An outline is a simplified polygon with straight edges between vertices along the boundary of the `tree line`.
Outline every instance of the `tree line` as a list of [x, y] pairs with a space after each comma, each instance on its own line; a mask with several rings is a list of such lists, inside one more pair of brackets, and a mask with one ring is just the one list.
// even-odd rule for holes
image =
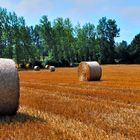
[[53, 20], [53, 22], [49, 21], [47, 16], [41, 16], [40, 23], [34, 26], [27, 26], [24, 17], [18, 17], [15, 12], [8, 12], [7, 9], [0, 8], [0, 57], [13, 59], [19, 64], [35, 63], [52, 64], [56, 66], [69, 66], [82, 61], [97, 61], [102, 64], [125, 63], [140, 63], [140, 34], [136, 35], [129, 45], [125, 40], [119, 43], [115, 43], [115, 38], [119, 36], [120, 30], [117, 25], [115, 19], [107, 19], [106, 17], [102, 17], [99, 21], [97, 27], [92, 23], [87, 23], [82, 26], [78, 24], [74, 26], [69, 18], [57, 18]]

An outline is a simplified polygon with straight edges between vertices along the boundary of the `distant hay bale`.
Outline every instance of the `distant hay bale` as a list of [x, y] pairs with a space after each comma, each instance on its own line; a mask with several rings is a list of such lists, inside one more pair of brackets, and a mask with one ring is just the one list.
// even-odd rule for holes
[[90, 61], [92, 62], [82, 62], [79, 64], [78, 71], [78, 76], [80, 81], [94, 81], [92, 80], [96, 81], [100, 80], [100, 79], [102, 75], [102, 71], [101, 67], [98, 62], [94, 61]]
[[19, 68], [19, 64], [16, 64], [16, 68], [18, 69]]
[[16, 65], [14, 61], [10, 59], [6, 59], [0, 58], [0, 115], [15, 115], [18, 109], [19, 105], [19, 80], [18, 71], [16, 67]]
[[54, 72], [55, 70], [55, 66], [50, 66], [49, 68], [50, 72]]
[[49, 69], [49, 65], [47, 65], [46, 64], [45, 69]]
[[18, 64], [16, 64], [16, 67], [18, 71], [22, 70], [20, 69], [20, 65]]
[[30, 65], [31, 64], [25, 64], [25, 68], [28, 69], [29, 69]]
[[34, 66], [34, 70], [37, 71], [41, 70], [40, 69], [40, 67], [38, 66]]

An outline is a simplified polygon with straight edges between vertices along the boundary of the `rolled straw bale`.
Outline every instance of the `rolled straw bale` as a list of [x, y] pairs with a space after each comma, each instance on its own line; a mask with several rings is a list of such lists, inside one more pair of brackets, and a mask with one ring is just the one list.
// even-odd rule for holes
[[50, 72], [54, 72], [55, 70], [55, 66], [50, 66], [49, 68]]
[[34, 70], [37, 71], [41, 70], [40, 69], [40, 67], [38, 66], [34, 66]]
[[28, 69], [29, 69], [30, 65], [31, 64], [25, 64], [25, 68]]
[[19, 72], [21, 69], [19, 64], [16, 64], [16, 67]]
[[80, 81], [90, 81], [95, 80], [96, 81], [100, 80], [100, 79], [102, 75], [102, 71], [101, 67], [98, 62], [94, 61], [90, 61], [92, 62], [82, 62], [79, 64], [78, 71], [78, 76]]
[[10, 59], [6, 59], [0, 58], [0, 115], [12, 115], [16, 114], [17, 111], [19, 106], [19, 80], [18, 71], [16, 67], [16, 65], [14, 61]]
[[19, 64], [16, 64], [16, 68], [18, 69], [19, 68]]
[[49, 69], [49, 65], [47, 65], [46, 64], [45, 69]]

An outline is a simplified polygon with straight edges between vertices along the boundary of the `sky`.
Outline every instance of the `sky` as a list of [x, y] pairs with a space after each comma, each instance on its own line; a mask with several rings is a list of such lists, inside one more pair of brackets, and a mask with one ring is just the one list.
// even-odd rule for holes
[[43, 15], [47, 15], [49, 20], [52, 21], [58, 17], [69, 18], [70, 18], [73, 24], [73, 25], [77, 25], [78, 22], [82, 25], [89, 22], [95, 24], [93, 25], [97, 26], [99, 20], [103, 17], [107, 17], [107, 19], [115, 19], [117, 24], [120, 29], [120, 35], [121, 36], [116, 39], [117, 42], [121, 42], [123, 40], [127, 41], [129, 45], [129, 43], [133, 40], [134, 36], [140, 33], [140, 0], [0, 0], [0, 5], [2, 8], [6, 8], [6, 9], [11, 12], [15, 11], [18, 16], [22, 16], [25, 18], [27, 26], [28, 25], [32, 25], [39, 24], [40, 19]]

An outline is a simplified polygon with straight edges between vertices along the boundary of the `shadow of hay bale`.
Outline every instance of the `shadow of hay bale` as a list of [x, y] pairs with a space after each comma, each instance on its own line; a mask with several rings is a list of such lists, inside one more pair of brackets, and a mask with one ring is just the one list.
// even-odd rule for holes
[[[94, 80], [94, 83], [99, 83], [107, 81], [108, 80], [101, 79], [100, 81], [98, 80]], [[88, 81], [88, 84], [89, 83], [93, 83], [93, 81]], [[83, 81], [86, 83], [87, 81]]]
[[32, 116], [26, 113], [23, 113], [19, 112], [15, 115], [11, 116], [0, 116], [0, 123], [6, 123], [10, 124], [11, 123], [15, 123], [20, 122], [18, 123], [32, 122], [38, 122], [36, 121], [41, 122], [47, 122], [43, 119], [38, 117]]

